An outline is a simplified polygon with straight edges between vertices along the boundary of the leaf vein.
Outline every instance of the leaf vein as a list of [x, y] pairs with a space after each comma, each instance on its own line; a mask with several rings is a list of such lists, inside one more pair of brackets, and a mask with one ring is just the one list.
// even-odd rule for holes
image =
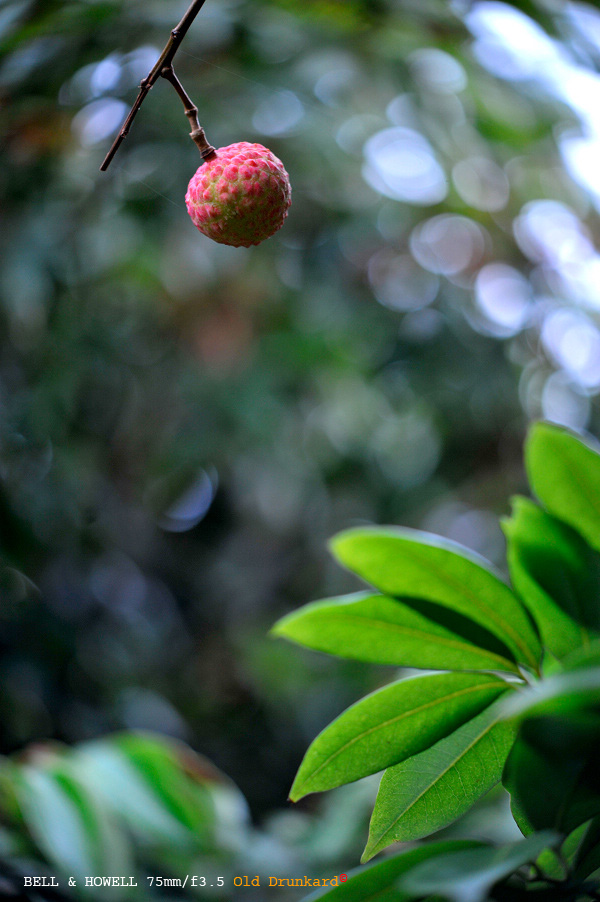
[[439, 782], [452, 768], [457, 766], [458, 762], [474, 747], [481, 741], [484, 737], [499, 721], [495, 720], [483, 731], [455, 758], [453, 763], [445, 769], [440, 772], [435, 781], [424, 789], [392, 822], [379, 836], [373, 846], [374, 849], [378, 848], [381, 842], [390, 832], [407, 812], [416, 805], [418, 801], [430, 791], [435, 786], [439, 790]]
[[379, 722], [368, 729], [354, 736], [334, 752], [304, 779], [304, 783], [310, 781], [328, 765], [333, 760], [357, 742], [377, 731], [440, 704], [470, 693], [501, 686], [505, 687], [509, 686], [503, 679], [496, 682], [488, 682], [474, 686], [470, 686], [432, 700], [416, 708], [411, 709], [385, 721]]

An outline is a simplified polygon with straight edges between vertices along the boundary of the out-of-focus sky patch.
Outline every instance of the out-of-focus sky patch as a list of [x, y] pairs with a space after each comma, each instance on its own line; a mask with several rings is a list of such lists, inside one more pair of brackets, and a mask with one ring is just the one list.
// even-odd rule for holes
[[252, 118], [252, 123], [257, 132], [269, 136], [288, 136], [299, 132], [299, 126], [304, 116], [304, 105], [293, 91], [281, 91], [266, 98], [259, 103]]
[[[475, 3], [464, 19], [474, 35], [473, 53], [482, 66], [500, 78], [523, 83], [526, 90], [536, 88], [550, 94], [567, 105], [580, 122], [582, 131], [578, 136], [568, 129], [559, 136], [559, 144], [566, 165], [573, 177], [595, 196], [596, 203], [600, 205], [600, 185], [597, 162], [600, 152], [600, 75], [588, 68], [584, 68], [567, 48], [546, 34], [542, 28], [513, 6], [499, 2]], [[574, 27], [581, 33], [585, 32], [595, 42], [600, 31], [600, 13], [591, 7], [581, 7], [576, 4], [567, 4], [566, 14]]]

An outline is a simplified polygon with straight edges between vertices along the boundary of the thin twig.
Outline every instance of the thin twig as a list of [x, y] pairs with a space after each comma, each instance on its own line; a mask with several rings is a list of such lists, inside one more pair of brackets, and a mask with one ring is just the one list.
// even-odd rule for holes
[[198, 119], [198, 109], [193, 102], [183, 87], [176, 74], [172, 65], [162, 68], [160, 75], [172, 84], [183, 103], [186, 116], [188, 117], [191, 127], [190, 136], [197, 146], [204, 160], [210, 159], [216, 155], [215, 148], [207, 141], [204, 130], [200, 125]]
[[106, 156], [100, 168], [101, 171], [106, 171], [119, 147], [128, 133], [132, 123], [149, 91], [163, 73], [164, 69], [172, 69], [173, 60], [182, 41], [190, 27], [206, 0], [194, 0], [191, 4], [176, 27], [172, 31], [170, 37], [157, 62], [140, 84], [139, 93], [112, 146]]

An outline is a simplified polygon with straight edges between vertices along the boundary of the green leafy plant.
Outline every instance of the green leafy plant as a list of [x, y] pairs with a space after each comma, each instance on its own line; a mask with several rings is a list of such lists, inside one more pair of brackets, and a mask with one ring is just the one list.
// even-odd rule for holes
[[528, 477], [540, 504], [515, 497], [511, 516], [504, 521], [511, 589], [485, 560], [455, 543], [409, 529], [356, 528], [339, 534], [330, 544], [335, 558], [375, 589], [310, 604], [278, 621], [272, 632], [304, 646], [356, 660], [440, 672], [405, 676], [354, 704], [320, 733], [307, 751], [291, 790], [292, 801], [384, 770], [372, 816], [363, 862], [394, 843], [418, 841], [454, 823], [500, 780], [510, 794], [512, 814], [525, 839], [499, 848], [483, 843], [433, 842], [360, 871], [327, 895], [340, 900], [448, 898], [460, 902], [511, 898], [537, 892], [538, 898], [600, 899], [600, 776], [597, 764], [600, 718], [600, 449], [560, 427], [538, 422], [529, 433], [525, 454]]
[[[68, 876], [76, 879], [77, 892], [105, 897], [103, 887], [86, 886], [86, 879], [97, 875], [123, 880], [122, 897], [146, 897], [156, 891], [145, 875], [158, 873], [178, 879], [194, 865], [209, 875], [206, 886], [222, 887], [236, 861], [239, 849], [247, 840], [247, 808], [243, 796], [229, 779], [184, 743], [151, 733], [125, 732], [69, 747], [56, 743], [40, 743], [28, 748], [17, 756], [0, 759], [0, 840], [4, 852], [9, 854], [16, 876], [60, 874], [63, 887]], [[211, 893], [210, 889], [198, 887], [194, 892]]]

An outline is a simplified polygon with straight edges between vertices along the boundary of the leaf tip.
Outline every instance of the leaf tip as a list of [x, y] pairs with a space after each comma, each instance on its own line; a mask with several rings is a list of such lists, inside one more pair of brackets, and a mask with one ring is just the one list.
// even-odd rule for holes
[[333, 557], [338, 558], [338, 553], [339, 549], [343, 544], [345, 535], [347, 534], [347, 530], [333, 535], [327, 542], [327, 547], [329, 551]]
[[307, 793], [298, 785], [298, 781], [295, 780], [289, 792], [288, 801], [295, 803], [304, 797]]
[[370, 840], [365, 847], [360, 859], [360, 864], [365, 864], [373, 858], [376, 853], [377, 855], [377, 850], [374, 845]]
[[330, 553], [338, 563], [345, 567], [352, 569], [356, 552], [356, 540], [364, 536], [366, 527], [351, 527], [336, 534], [329, 539], [327, 546]]
[[566, 431], [564, 427], [558, 424], [543, 420], [537, 420], [531, 424], [527, 432], [526, 439], [526, 443], [536, 440], [546, 434], [560, 434]]
[[291, 611], [291, 612], [278, 619], [271, 627], [268, 632], [268, 635], [272, 638], [278, 638], [293, 639], [293, 632], [291, 635], [289, 627], [290, 623], [296, 620], [297, 615], [297, 611]]

